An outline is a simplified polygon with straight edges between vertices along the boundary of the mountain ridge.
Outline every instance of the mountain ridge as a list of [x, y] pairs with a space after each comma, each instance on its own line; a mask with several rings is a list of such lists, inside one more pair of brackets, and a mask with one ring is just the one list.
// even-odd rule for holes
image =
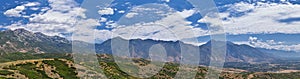
[[[181, 52], [180, 43], [185, 44], [184, 42], [176, 41], [161, 41], [153, 40], [147, 39], [149, 40], [139, 39], [130, 39], [132, 40], [121, 39], [121, 40], [130, 42], [129, 43], [129, 50], [132, 57], [144, 58], [148, 58], [149, 52], [148, 54], [149, 49], [152, 45], [159, 44], [160, 44], [165, 47], [169, 61], [172, 61], [179, 62], [181, 58], [180, 59]], [[269, 62], [273, 60], [277, 60], [277, 59], [266, 53], [262, 52], [259, 50], [250, 46], [246, 45], [238, 45], [228, 41], [226, 41], [226, 48], [228, 49], [226, 55], [226, 61], [229, 62], [246, 62], [250, 63], [255, 62]], [[200, 54], [200, 63], [204, 64], [208, 64], [210, 60], [211, 53], [211, 41], [210, 41], [205, 44], [200, 46], [195, 46], [191, 44], [186, 44], [187, 45], [191, 46], [189, 47], [194, 47], [199, 48]], [[97, 53], [101, 53], [112, 54], [111, 44], [112, 40], [112, 39], [106, 41], [101, 44], [96, 44], [97, 52]], [[239, 50], [242, 49], [244, 50]]]
[[48, 36], [43, 34], [39, 32], [34, 33], [26, 30], [24, 29], [18, 29], [14, 30], [8, 30], [0, 32], [0, 40], [1, 38], [0, 45], [0, 52], [8, 53], [13, 52], [26, 52], [45, 53], [55, 53], [59, 52], [64, 53], [70, 53], [71, 51], [71, 41], [68, 40], [64, 38], [57, 36]]
[[[24, 29], [19, 29], [15, 30], [8, 30], [0, 32], [0, 52], [8, 53], [13, 52], [23, 52], [46, 53], [72, 53], [72, 41], [66, 39], [58, 36], [47, 36], [43, 34], [38, 32], [36, 33], [31, 32]], [[129, 40], [128, 40], [130, 45], [129, 46], [131, 53], [133, 57], [148, 58], [149, 56], [149, 49], [152, 45], [156, 44], [160, 44], [165, 47], [168, 56], [168, 60], [177, 62], [181, 59], [180, 57], [181, 53], [180, 52], [181, 50], [180, 45], [183, 44], [187, 45], [190, 47], [200, 48], [199, 49], [201, 55], [200, 58], [200, 63], [207, 64], [210, 60], [210, 55], [211, 49], [210, 45], [211, 41], [215, 41], [213, 40], [209, 41], [205, 44], [200, 46], [196, 46], [191, 44], [187, 44], [180, 41], [166, 41], [146, 39], [131, 39]], [[277, 58], [274, 58], [271, 54], [263, 52], [260, 50], [247, 45], [238, 45], [233, 43], [229, 41], [226, 41], [226, 49], [227, 47], [226, 60], [228, 62], [249, 62], [247, 63], [256, 62], [269, 62], [273, 60], [277, 60]], [[87, 48], [81, 48], [84, 49], [89, 49], [88, 47], [92, 45], [95, 45], [96, 53], [101, 54], [101, 53], [112, 54], [111, 47], [111, 40], [117, 38], [114, 38], [107, 40], [100, 44], [92, 44], [84, 42], [80, 42], [80, 45]], [[125, 40], [127, 39], [122, 39]]]

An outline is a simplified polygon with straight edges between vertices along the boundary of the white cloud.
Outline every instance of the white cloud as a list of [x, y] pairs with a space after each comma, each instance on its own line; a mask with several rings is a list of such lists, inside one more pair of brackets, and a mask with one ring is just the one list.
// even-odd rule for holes
[[101, 17], [99, 22], [106, 22], [107, 20], [107, 18]]
[[14, 9], [20, 11], [21, 11], [25, 9], [25, 6], [18, 6]]
[[9, 17], [20, 17], [23, 15], [21, 13], [27, 8], [25, 7], [37, 6], [41, 4], [37, 2], [32, 2], [18, 6], [14, 7], [16, 8], [10, 9], [4, 12], [4, 16], [5, 15]]
[[[186, 20], [184, 20], [195, 12], [192, 10], [186, 10], [182, 12], [172, 11], [169, 12], [164, 14], [169, 14], [167, 16], [162, 18], [162, 19], [151, 22], [147, 22], [147, 23], [142, 22], [127, 26], [119, 25], [115, 26], [115, 27], [111, 32], [115, 35], [120, 36], [127, 39], [138, 39], [136, 38], [143, 39], [151, 39], [158, 40], [173, 41], [186, 39], [200, 37], [198, 36], [203, 36], [208, 35], [208, 31], [200, 28], [195, 28], [189, 24], [191, 24], [192, 23]], [[141, 10], [141, 11], [138, 12], [146, 12], [142, 10], [150, 10], [148, 9], [143, 9], [139, 8], [138, 10]], [[201, 45], [199, 43], [195, 43], [189, 42], [190, 44], [199, 45]], [[129, 17], [131, 18], [137, 18], [139, 17]], [[124, 16], [128, 18], [129, 16]], [[183, 15], [186, 14], [188, 15]]]
[[249, 45], [253, 47], [259, 48], [274, 49], [278, 50], [293, 51], [300, 52], [300, 44], [287, 45], [283, 43], [285, 42], [278, 42], [274, 40], [268, 40], [264, 41], [256, 37], [249, 37], [249, 41], [245, 42], [235, 42], [233, 43], [240, 44], [244, 44]]
[[128, 18], [132, 18], [137, 15], [138, 15], [138, 13], [130, 12], [132, 13], [127, 13], [125, 16]]
[[119, 11], [117, 12], [119, 13], [125, 13], [125, 11], [123, 10]]
[[[203, 36], [208, 35], [208, 31], [200, 28], [196, 28], [190, 25], [192, 22], [186, 21], [186, 17], [191, 16], [196, 11], [192, 10], [185, 10], [181, 12], [175, 11], [170, 8], [152, 8], [155, 7], [160, 7], [158, 6], [154, 6], [150, 8], [144, 8], [140, 7], [132, 9], [132, 12], [145, 12], [146, 15], [148, 12], [152, 12], [160, 16], [152, 16], [155, 17], [163, 17], [163, 18], [153, 21], [145, 23], [142, 22], [127, 26], [118, 25], [113, 21], [107, 21], [107, 18], [102, 18], [99, 20], [86, 18], [85, 11], [87, 10], [80, 8], [76, 2], [72, 0], [49, 0], [50, 7], [45, 7], [41, 8], [44, 12], [36, 14], [32, 14], [29, 18], [30, 23], [26, 24], [17, 23], [5, 27], [11, 29], [24, 28], [31, 31], [36, 32], [41, 32], [47, 35], [53, 36], [56, 35], [60, 36], [65, 37], [62, 33], [75, 33], [76, 38], [72, 40], [79, 40], [87, 42], [93, 41], [95, 39], [86, 39], [89, 38], [94, 38], [93, 34], [96, 34], [96, 39], [103, 41], [108, 39], [112, 37], [112, 35], [117, 36], [121, 36], [125, 38], [135, 39], [138, 38], [144, 39], [165, 40], [178, 40], [194, 38], [199, 36]], [[95, 26], [100, 26], [99, 22], [105, 22], [109, 25], [105, 27], [112, 27], [112, 30], [97, 30]], [[99, 11], [100, 14], [113, 14], [113, 9], [107, 7], [106, 11]], [[188, 41], [191, 44], [200, 45], [199, 43]], [[177, 17], [181, 15], [183, 17]], [[73, 25], [77, 23], [77, 26]], [[134, 18], [136, 17], [131, 17]]]
[[113, 15], [114, 14], [114, 10], [111, 8], [105, 8], [103, 9], [98, 11], [99, 14], [104, 15]]
[[44, 7], [40, 10], [43, 12], [46, 11], [50, 9], [49, 7]]
[[[95, 26], [101, 25], [99, 24], [99, 20], [86, 18], [85, 13], [86, 10], [82, 8], [80, 8], [76, 2], [72, 0], [48, 0], [50, 7], [46, 7], [42, 8], [43, 10], [47, 12], [43, 12], [36, 14], [32, 14], [29, 19], [30, 22], [28, 24], [24, 24], [18, 23], [7, 26], [5, 28], [11, 29], [15, 29], [22, 28], [26, 29], [30, 31], [37, 32], [41, 32], [47, 35], [52, 36], [56, 35], [59, 36], [66, 37], [61, 33], [68, 33], [81, 32], [77, 30], [80, 30], [85, 29], [94, 30]], [[25, 9], [22, 7], [17, 9], [20, 10]], [[79, 29], [75, 29], [75, 27], [81, 28]], [[78, 23], [78, 25], [76, 26], [74, 25]], [[33, 4], [29, 4], [32, 6], [33, 6]], [[85, 41], [87, 40], [83, 40], [81, 41]], [[28, 6], [30, 5], [28, 4], [27, 4]]]
[[286, 0], [279, 0], [282, 2], [286, 2]]
[[18, 6], [12, 9], [10, 9], [4, 12], [4, 15], [11, 17], [20, 17], [21, 15], [21, 13], [24, 9], [25, 11], [25, 6], [21, 5], [22, 6]]
[[112, 35], [113, 33], [111, 31], [107, 30], [97, 30], [93, 31], [95, 32], [95, 38], [99, 38], [95, 40], [102, 41], [103, 41], [107, 40], [111, 38], [114, 38], [112, 37], [117, 35]]
[[[135, 17], [133, 18], [140, 17], [141, 19], [141, 16], [147, 16], [147, 18], [161, 16], [159, 17], [164, 17], [168, 15], [170, 15], [170, 13], [176, 12], [172, 9], [170, 9], [168, 5], [164, 4], [146, 4], [144, 5], [136, 6], [131, 9], [125, 16], [127, 18], [131, 18]], [[183, 12], [177, 12], [182, 14], [186, 13], [186, 15], [189, 11], [190, 13], [190, 10], [186, 10]], [[149, 16], [149, 15], [153, 15], [154, 16]], [[184, 14], [183, 16], [185, 16]]]
[[59, 11], [63, 12], [67, 12], [73, 9], [74, 8], [78, 8], [79, 5], [73, 0], [48, 0], [50, 7], [51, 5], [51, 10]]
[[240, 3], [236, 3], [232, 5], [231, 6], [228, 10], [236, 12], [243, 12], [251, 10], [255, 8], [255, 5], [254, 4], [244, 3], [246, 2], [242, 2]]
[[[106, 30], [102, 30], [98, 31], [99, 35], [97, 35], [98, 39], [101, 40], [105, 40], [110, 38], [112, 38], [108, 36], [114, 35], [112, 37], [120, 36], [126, 39], [149, 39], [158, 40], [171, 41], [175, 41], [180, 40], [189, 44], [197, 45], [201, 45], [204, 43], [199, 43], [194, 40], [186, 40], [196, 38], [200, 36], [204, 36], [208, 35], [208, 30], [204, 30], [200, 28], [196, 28], [192, 26], [191, 27], [191, 22], [186, 20], [186, 18], [194, 14], [195, 12], [193, 9], [189, 10], [185, 10], [181, 12], [173, 10], [173, 9], [168, 6], [163, 5], [159, 4], [159, 5], [155, 4], [151, 4], [149, 5], [138, 6], [133, 8], [132, 8], [130, 12], [125, 15], [124, 18], [128, 18], [130, 19], [125, 19], [125, 21], [131, 20], [130, 21], [140, 20], [138, 21], [140, 22], [127, 25], [123, 25], [117, 24], [120, 22], [122, 23], [123, 20], [121, 20], [117, 23], [116, 23], [111, 24], [113, 29], [110, 31]], [[148, 20], [151, 18], [157, 18], [155, 17], [160, 17], [160, 19], [154, 19], [149, 22], [143, 20]], [[144, 18], [150, 18], [148, 19], [142, 19]], [[149, 16], [150, 17], [145, 17], [145, 16]], [[157, 6], [152, 6], [155, 5]], [[158, 7], [160, 8], [155, 8]]]
[[33, 10], [38, 10], [40, 8], [36, 7], [33, 7], [29, 9]]
[[182, 16], [184, 18], [186, 18], [192, 16], [196, 11], [192, 9], [190, 10], [183, 10], [182, 12], [178, 12], [178, 14]]
[[170, 2], [170, 0], [164, 0], [162, 1], [169, 2]]
[[37, 6], [41, 4], [38, 2], [29, 2], [31, 3], [24, 4], [24, 6], [29, 6], [27, 7], [32, 6]]
[[[223, 16], [222, 18], [226, 18], [226, 20], [221, 19], [217, 19], [210, 17], [206, 16], [198, 21], [203, 22], [214, 24], [216, 23], [212, 22], [208, 22], [204, 20], [207, 19], [213, 19], [221, 21], [223, 21], [224, 27], [228, 34], [247, 34], [251, 33], [255, 34], [268, 33], [290, 33], [288, 34], [295, 33], [300, 33], [300, 28], [299, 26], [300, 22], [298, 21], [293, 22], [289, 23], [279, 22], [278, 20], [286, 19], [291, 18], [299, 18], [300, 16], [300, 5], [296, 4], [292, 4], [286, 3], [288, 4], [270, 3], [262, 3], [258, 2], [256, 6], [253, 6], [253, 4], [241, 3], [237, 3], [233, 5], [231, 9], [226, 12], [222, 13], [219, 14]], [[230, 11], [232, 11], [233, 10], [243, 12], [245, 11], [246, 13], [245, 15], [238, 17], [229, 17]], [[251, 12], [246, 12], [246, 11], [250, 11]]]

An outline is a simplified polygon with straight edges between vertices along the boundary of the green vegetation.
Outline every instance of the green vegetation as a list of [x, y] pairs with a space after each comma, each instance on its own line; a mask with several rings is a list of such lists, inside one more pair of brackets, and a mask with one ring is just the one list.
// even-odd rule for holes
[[15, 73], [7, 70], [0, 70], [0, 75], [10, 75]]
[[255, 74], [253, 79], [263, 79], [261, 78], [266, 79], [278, 78], [285, 79], [300, 79], [300, 74], [298, 71], [297, 73], [293, 72], [291, 73], [267, 73], [259, 74]]
[[54, 61], [44, 60], [43, 63], [56, 67], [56, 70], [59, 75], [65, 79], [76, 79], [79, 77], [75, 76], [78, 74], [73, 71], [77, 70], [73, 67], [69, 67], [66, 63], [66, 62], [56, 59]]
[[26, 53], [22, 53], [19, 52], [15, 53], [7, 53], [0, 55], [0, 63], [13, 61], [22, 60], [36, 59], [55, 58], [61, 58], [70, 60], [72, 59], [70, 55], [71, 54], [61, 53], [48, 53], [42, 54]]
[[37, 69], [36, 65], [31, 63], [26, 63], [28, 64], [23, 64], [17, 65], [17, 70], [20, 71], [21, 74], [23, 74], [27, 77], [31, 79], [49, 79], [51, 78], [47, 76], [44, 72]]
[[41, 57], [38, 57], [31, 55], [33, 54], [27, 53], [8, 53], [6, 54], [0, 55], [0, 62], [4, 62], [15, 61], [20, 60], [33, 59], [37, 59]]
[[[0, 75], [1, 75], [0, 79], [5, 79], [9, 78], [5, 76], [12, 76], [17, 79], [24, 78], [19, 76], [21, 75], [16, 75], [16, 73], [19, 73], [30, 79], [50, 79], [54, 78], [55, 79], [59, 78], [68, 79], [78, 79], [79, 77], [73, 62], [71, 60], [71, 55], [67, 54], [43, 54], [21, 53], [12, 53], [10, 54], [4, 54], [0, 56], [3, 58], [0, 58], [2, 63], [3, 62], [14, 61], [18, 60], [39, 59], [47, 59], [52, 58], [51, 60], [47, 60], [29, 61], [25, 63], [22, 63], [14, 64], [0, 68]], [[300, 72], [286, 73], [278, 73], [256, 72], [244, 72], [234, 73], [228, 72], [224, 72], [220, 75], [220, 79], [275, 79], [279, 78], [284, 79], [300, 79]], [[117, 64], [115, 63], [113, 57], [110, 55], [106, 55], [100, 54], [98, 55], [99, 59], [99, 63], [106, 77], [110, 79], [140, 79], [138, 78], [130, 75], [121, 70]], [[169, 79], [174, 78], [177, 73], [179, 69], [179, 64], [177, 63], [173, 63], [169, 62], [164, 65], [164, 66], [158, 73], [147, 79]], [[123, 63], [127, 68], [129, 70], [134, 70], [131, 72], [144, 72], [137, 69], [135, 68], [142, 66], [149, 65], [150, 61], [143, 59], [135, 59], [134, 64], [132, 63]], [[206, 75], [208, 69], [205, 67], [198, 67], [197, 69], [189, 70], [191, 69], [186, 69], [186, 71], [197, 71], [197, 73], [195, 77], [195, 79], [204, 79]], [[86, 71], [86, 74], [97, 74], [99, 73], [88, 71], [87, 71], [83, 68], [84, 69], [77, 69], [81, 72], [85, 72]], [[247, 65], [242, 63], [243, 67], [247, 68], [248, 66]], [[47, 71], [44, 69], [47, 67], [51, 68]], [[57, 75], [59, 76], [52, 76], [54, 75], [52, 74]], [[7, 59], [4, 61], [1, 59]], [[52, 75], [49, 75], [50, 72]], [[230, 64], [234, 65], [234, 63]], [[266, 65], [262, 65], [260, 66], [264, 66]], [[6, 56], [8, 57], [3, 57]]]
[[[32, 79], [52, 79], [52, 77], [45, 71], [45, 65], [55, 67], [55, 69], [48, 73], [53, 73], [52, 76], [55, 74], [59, 74], [58, 78], [69, 79], [78, 79], [77, 74], [78, 73], [75, 73], [76, 68], [74, 67], [69, 67], [69, 66], [66, 61], [72, 63], [70, 54], [62, 53], [52, 54], [54, 53], [48, 54], [44, 54], [24, 53], [10, 53], [8, 54], [4, 54], [0, 55], [0, 59], [2, 63], [8, 62], [15, 63], [7, 66], [0, 66], [0, 75], [2, 76], [6, 76], [10, 75], [14, 77], [12, 78], [24, 78], [19, 75], [16, 75], [16, 73], [22, 74], [23, 75], [27, 78]], [[1, 77], [0, 79], [6, 79], [6, 77]], [[22, 63], [25, 61], [26, 61], [26, 63]]]
[[[100, 65], [101, 65], [103, 70], [104, 70], [105, 75], [110, 79], [139, 79], [137, 78], [132, 76], [126, 73], [121, 70], [120, 69], [118, 65], [112, 61], [112, 56], [108, 55], [99, 55]], [[175, 63], [166, 63], [162, 69], [155, 75], [149, 78], [150, 79], [169, 79], [174, 78], [179, 69], [179, 64]], [[129, 70], [135, 70], [131, 72], [138, 72], [139, 70], [134, 68], [137, 68], [137, 66], [144, 66], [150, 63], [150, 61], [143, 59], [134, 59], [134, 62], [137, 64], [135, 65], [127, 63], [122, 63], [124, 64], [123, 67], [126, 66], [128, 67], [125, 67]], [[199, 67], [198, 70], [199, 70], [198, 73], [201, 73], [206, 71], [207, 69], [203, 67]], [[205, 78], [202, 76], [198, 76], [194, 78]], [[195, 70], [197, 70], [196, 68]], [[141, 72], [143, 72], [142, 70]]]
[[12, 79], [14, 78], [10, 78], [0, 77], [0, 79]]

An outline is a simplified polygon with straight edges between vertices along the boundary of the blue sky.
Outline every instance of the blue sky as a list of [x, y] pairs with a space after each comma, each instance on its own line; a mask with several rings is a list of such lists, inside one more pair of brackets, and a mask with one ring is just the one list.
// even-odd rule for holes
[[[189, 38], [198, 38], [200, 43], [193, 42], [194, 44], [199, 45], [209, 40], [209, 30], [207, 24], [212, 25], [217, 24], [208, 20], [215, 20], [223, 23], [222, 27], [224, 27], [228, 41], [232, 41], [238, 44], [247, 44], [256, 47], [272, 49], [295, 51], [300, 51], [300, 4], [300, 0], [292, 0], [288, 1], [282, 0], [257, 0], [253, 1], [249, 0], [215, 0], [215, 2], [219, 11], [220, 18], [216, 18], [208, 16], [201, 16], [193, 6], [192, 4], [184, 0], [115, 0], [107, 7], [87, 6], [90, 8], [80, 7], [84, 0], [4, 0], [0, 0], [0, 30], [7, 29], [12, 29], [23, 28], [35, 32], [41, 32], [51, 36], [56, 35], [71, 39], [71, 35], [77, 35], [81, 38], [75, 39], [89, 42], [94, 39], [84, 39], [96, 36], [98, 42], [104, 41], [118, 35], [131, 35], [128, 33], [133, 33], [133, 38], [151, 39], [160, 40], [177, 40]], [[179, 38], [171, 35], [175, 34], [170, 29], [178, 33]], [[195, 35], [188, 35], [192, 32], [195, 32]], [[78, 23], [81, 26], [73, 26]], [[85, 30], [84, 32], [80, 32], [77, 30]], [[96, 35], [88, 35], [95, 33]]]

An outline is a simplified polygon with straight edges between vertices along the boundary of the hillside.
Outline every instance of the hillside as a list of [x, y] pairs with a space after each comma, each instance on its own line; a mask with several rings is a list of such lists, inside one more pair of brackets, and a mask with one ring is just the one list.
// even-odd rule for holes
[[[25, 56], [36, 57], [32, 59], [12, 61], [0, 63], [0, 79], [26, 79], [24, 78], [33, 79], [55, 79], [59, 78], [62, 79], [77, 79], [85, 77], [88, 78], [101, 78], [104, 76], [94, 71], [89, 71], [83, 66], [78, 65], [67, 59], [63, 58], [64, 56], [67, 58], [69, 57], [62, 54], [52, 54], [54, 55], [46, 54], [38, 54], [40, 55], [32, 54], [28, 54]], [[229, 68], [225, 68], [221, 74], [219, 78], [222, 79], [276, 79], [280, 78], [289, 79], [296, 79], [300, 77], [300, 75], [296, 75], [300, 73], [300, 72], [295, 70], [287, 70], [280, 72], [249, 72], [245, 70], [235, 69]], [[99, 54], [98, 57], [101, 68], [104, 72], [104, 75], [109, 79], [141, 79], [136, 77], [135, 77], [123, 72], [117, 65], [113, 60], [112, 56], [107, 54]], [[158, 71], [159, 73], [147, 79], [169, 79], [174, 77], [179, 68], [179, 64], [168, 62], [164, 65], [162, 70]], [[203, 67], [199, 66], [198, 68], [194, 69], [197, 73], [194, 79], [204, 79], [208, 71], [207, 67]], [[135, 64], [127, 64], [133, 67], [131, 68], [138, 67], [142, 66], [147, 64], [147, 60], [139, 59], [134, 59], [136, 60]], [[57, 56], [62, 57], [62, 58], [50, 58]], [[23, 55], [26, 53], [19, 53], [19, 55]], [[51, 57], [49, 58], [42, 58], [44, 57]], [[190, 68], [185, 70], [191, 70]], [[9, 53], [12, 54], [14, 53]]]
[[15, 30], [11, 30], [1, 31], [0, 34], [0, 52], [3, 53], [19, 52], [23, 52], [42, 53], [69, 53], [72, 51], [71, 46], [71, 42], [68, 40], [64, 38], [57, 36], [47, 36], [43, 34], [38, 32], [36, 33], [30, 32], [26, 30], [22, 29], [17, 29]]

